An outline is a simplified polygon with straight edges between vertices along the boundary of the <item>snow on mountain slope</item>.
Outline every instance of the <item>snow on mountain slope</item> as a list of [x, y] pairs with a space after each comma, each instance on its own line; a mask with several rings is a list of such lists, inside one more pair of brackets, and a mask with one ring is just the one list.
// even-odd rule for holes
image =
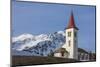
[[36, 55], [41, 56], [46, 56], [51, 52], [55, 51], [56, 49], [61, 47], [65, 42], [65, 33], [63, 31], [59, 31], [51, 34], [46, 35], [48, 34], [33, 35], [31, 34], [23, 34], [17, 37], [13, 37], [12, 40], [12, 54], [15, 55], [33, 55], [38, 56]]
[[25, 40], [26, 39], [32, 39], [34, 36], [30, 34], [25, 34], [27, 33], [23, 34], [17, 37], [13, 37], [12, 40], [12, 42], [21, 41]]

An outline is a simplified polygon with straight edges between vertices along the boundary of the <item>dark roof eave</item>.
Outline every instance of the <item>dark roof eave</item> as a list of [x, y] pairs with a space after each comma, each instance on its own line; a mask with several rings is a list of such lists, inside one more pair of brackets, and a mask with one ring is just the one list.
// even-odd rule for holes
[[83, 52], [88, 54], [89, 53], [85, 50], [81, 48], [78, 48], [78, 52]]
[[76, 27], [70, 27], [68, 28], [64, 28], [67, 29], [74, 28], [78, 30], [80, 30]]

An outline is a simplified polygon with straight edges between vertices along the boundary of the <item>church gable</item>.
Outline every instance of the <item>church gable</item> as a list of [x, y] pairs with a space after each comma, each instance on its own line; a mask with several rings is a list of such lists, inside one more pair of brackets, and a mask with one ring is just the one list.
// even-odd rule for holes
[[65, 48], [60, 48], [56, 50], [55, 49], [54, 56], [57, 57], [68, 58], [68, 54], [69, 56], [68, 50], [67, 52]]

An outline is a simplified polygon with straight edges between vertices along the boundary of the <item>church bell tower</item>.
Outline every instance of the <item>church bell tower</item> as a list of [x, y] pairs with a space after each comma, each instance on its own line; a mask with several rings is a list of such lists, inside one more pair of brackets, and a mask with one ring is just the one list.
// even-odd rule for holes
[[75, 24], [74, 19], [73, 13], [71, 13], [71, 14], [68, 25], [65, 31], [66, 33], [66, 42], [63, 46], [63, 48], [65, 48], [67, 52], [68, 50], [68, 58], [75, 59], [77, 60], [78, 58], [78, 35], [77, 37], [78, 33], [78, 29]]

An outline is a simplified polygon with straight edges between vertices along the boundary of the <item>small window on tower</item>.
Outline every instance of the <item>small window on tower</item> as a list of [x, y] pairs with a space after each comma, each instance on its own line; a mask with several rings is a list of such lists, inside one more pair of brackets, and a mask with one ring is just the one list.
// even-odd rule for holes
[[70, 48], [71, 45], [71, 41], [69, 39], [68, 44]]
[[71, 32], [68, 32], [68, 37], [71, 37]]
[[77, 33], [75, 31], [74, 36], [77, 37]]

